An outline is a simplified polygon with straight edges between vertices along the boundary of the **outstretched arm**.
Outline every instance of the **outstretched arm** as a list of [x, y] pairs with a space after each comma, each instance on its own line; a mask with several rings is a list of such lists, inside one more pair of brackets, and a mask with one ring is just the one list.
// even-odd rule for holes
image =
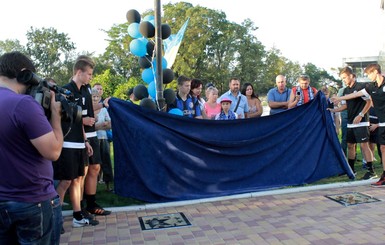
[[359, 97], [366, 96], [364, 97], [369, 97], [369, 94], [365, 91], [367, 90], [363, 89], [355, 93], [353, 93], [346, 95], [338, 97], [332, 97], [331, 99], [333, 102], [334, 103], [344, 100], [348, 100], [353, 99]]

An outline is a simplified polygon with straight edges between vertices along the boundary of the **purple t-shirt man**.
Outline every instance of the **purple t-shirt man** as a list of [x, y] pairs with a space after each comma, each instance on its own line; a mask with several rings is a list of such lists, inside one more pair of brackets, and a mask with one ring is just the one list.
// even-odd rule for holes
[[39, 202], [55, 197], [57, 194], [54, 188], [53, 181], [53, 171], [52, 162], [43, 158], [38, 151], [29, 140], [37, 138], [52, 131], [52, 128], [44, 114], [42, 107], [29, 95], [22, 95], [8, 89], [0, 87], [0, 201]]

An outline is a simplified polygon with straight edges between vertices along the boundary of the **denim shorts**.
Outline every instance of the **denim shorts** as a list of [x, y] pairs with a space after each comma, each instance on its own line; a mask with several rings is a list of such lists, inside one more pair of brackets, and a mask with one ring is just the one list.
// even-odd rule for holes
[[[0, 244], [59, 244], [60, 236], [60, 231], [62, 223], [60, 200], [58, 196], [42, 202], [33, 203], [10, 201], [0, 201]], [[59, 234], [53, 233], [53, 230]], [[56, 228], [59, 226], [60, 224], [60, 228]]]

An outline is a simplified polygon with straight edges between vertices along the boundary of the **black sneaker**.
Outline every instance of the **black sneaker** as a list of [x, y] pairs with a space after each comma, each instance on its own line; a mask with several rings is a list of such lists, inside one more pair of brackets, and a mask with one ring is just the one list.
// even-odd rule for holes
[[89, 220], [89, 225], [95, 226], [99, 224], [99, 222], [100, 221], [96, 220], [95, 215], [94, 215], [90, 213], [85, 209], [83, 209], [82, 212], [83, 217]]
[[99, 215], [103, 216], [110, 215], [111, 213], [111, 211], [103, 209], [102, 207], [95, 203], [94, 207], [92, 208], [87, 208], [87, 211], [94, 215]]
[[89, 225], [94, 226], [98, 225], [99, 223], [99, 221], [95, 219], [91, 220], [89, 220]]
[[88, 219], [95, 219], [95, 215], [90, 213], [91, 212], [86, 211], [88, 210], [84, 208], [84, 209], [81, 210], [84, 217]]
[[368, 171], [368, 173], [367, 171], [361, 179], [364, 180], [374, 179], [378, 177], [377, 176], [374, 172]]

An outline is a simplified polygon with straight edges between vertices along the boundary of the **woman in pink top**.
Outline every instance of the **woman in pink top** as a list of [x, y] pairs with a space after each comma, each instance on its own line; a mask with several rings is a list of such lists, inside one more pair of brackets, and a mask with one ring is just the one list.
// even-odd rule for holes
[[206, 89], [206, 93], [207, 101], [204, 105], [204, 110], [207, 117], [206, 119], [215, 119], [215, 116], [221, 112], [221, 104], [219, 103], [217, 103], [218, 95], [218, 91], [215, 87], [211, 86]]

